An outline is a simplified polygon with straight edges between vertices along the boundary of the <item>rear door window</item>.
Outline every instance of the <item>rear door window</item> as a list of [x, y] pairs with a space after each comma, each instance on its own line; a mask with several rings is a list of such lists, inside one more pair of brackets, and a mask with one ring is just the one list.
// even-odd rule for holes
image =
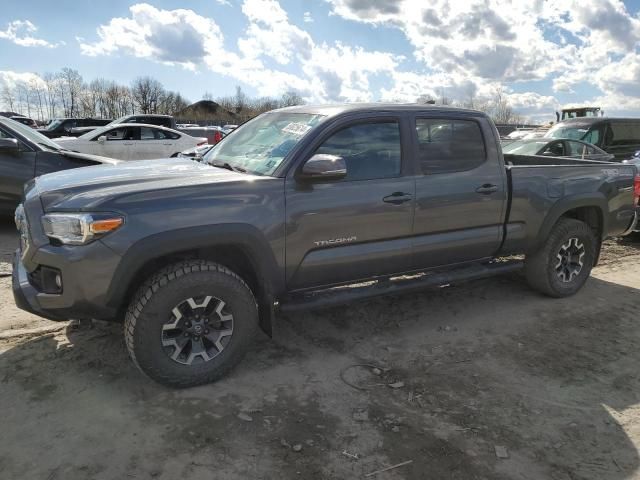
[[590, 155], [596, 152], [593, 148], [585, 144], [579, 142], [571, 141], [566, 142], [568, 149], [567, 156], [580, 157], [584, 155]]
[[635, 144], [640, 143], [640, 123], [634, 122], [612, 122], [610, 129], [610, 136], [608, 144], [612, 146], [619, 145]]
[[477, 122], [469, 120], [445, 119], [433, 119], [416, 119], [416, 130], [418, 142], [418, 155], [422, 174], [433, 174], [471, 170], [477, 168], [486, 161], [486, 150], [481, 130]]

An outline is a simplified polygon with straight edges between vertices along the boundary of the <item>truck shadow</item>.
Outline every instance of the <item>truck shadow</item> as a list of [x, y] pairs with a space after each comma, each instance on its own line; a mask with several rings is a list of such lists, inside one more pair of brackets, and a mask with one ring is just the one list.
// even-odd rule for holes
[[[4, 419], [0, 469], [11, 478], [45, 478], [54, 468], [64, 478], [111, 477], [159, 468], [156, 478], [171, 478], [168, 451], [184, 456], [185, 465], [204, 451], [210, 456], [224, 451], [227, 464], [205, 467], [231, 478], [298, 478], [300, 470], [308, 478], [346, 478], [375, 470], [374, 462], [392, 464], [410, 459], [414, 462], [397, 471], [395, 478], [423, 478], [427, 470], [436, 478], [487, 478], [628, 479], [639, 469], [638, 437], [629, 438], [629, 431], [638, 431], [638, 409], [640, 405], [640, 325], [637, 321], [639, 290], [592, 278], [583, 291], [571, 299], [551, 300], [531, 293], [516, 274], [444, 290], [377, 299], [366, 303], [279, 318], [275, 340], [257, 339], [255, 348], [230, 376], [216, 384], [183, 391], [170, 391], [142, 377], [128, 360], [119, 325], [97, 324], [92, 329], [67, 330], [16, 343], [0, 354], [0, 409], [8, 413]], [[403, 381], [401, 388], [373, 387], [361, 392], [340, 381], [340, 370], [355, 363], [373, 363], [392, 368], [380, 382]], [[311, 426], [300, 418], [330, 425], [322, 440], [305, 445], [305, 455], [297, 455], [281, 445], [280, 435], [305, 439]], [[194, 443], [201, 433], [193, 422], [212, 408], [216, 413], [206, 431], [220, 438], [211, 445]], [[254, 418], [251, 423], [238, 421], [236, 414], [244, 405]], [[363, 459], [354, 461], [339, 454], [344, 448], [359, 452]], [[497, 459], [495, 446], [506, 446], [509, 458]], [[181, 470], [182, 478], [202, 478], [193, 470]], [[367, 414], [353, 421], [352, 410], [356, 406]], [[371, 382], [368, 371], [355, 381]], [[44, 452], [34, 463], [32, 451]], [[187, 421], [189, 432], [178, 426]], [[109, 459], [103, 455], [108, 442]], [[259, 463], [255, 456], [270, 459]]]

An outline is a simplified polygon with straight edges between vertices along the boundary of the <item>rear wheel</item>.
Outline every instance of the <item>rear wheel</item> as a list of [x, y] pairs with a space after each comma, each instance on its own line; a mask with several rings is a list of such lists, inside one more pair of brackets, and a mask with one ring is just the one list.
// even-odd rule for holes
[[584, 284], [589, 276], [595, 261], [596, 255], [597, 240], [591, 228], [584, 222], [568, 218], [561, 218], [553, 228], [543, 247], [535, 253], [525, 258], [525, 275], [530, 286], [540, 292], [553, 297], [565, 297], [575, 294]]
[[258, 312], [255, 299], [250, 289], [240, 277], [225, 267], [212, 262], [194, 260], [177, 263], [164, 268], [142, 285], [130, 305], [125, 318], [125, 338], [130, 356], [142, 372], [156, 381], [171, 387], [188, 387], [215, 381], [224, 375], [241, 360], [248, 349], [258, 327]]

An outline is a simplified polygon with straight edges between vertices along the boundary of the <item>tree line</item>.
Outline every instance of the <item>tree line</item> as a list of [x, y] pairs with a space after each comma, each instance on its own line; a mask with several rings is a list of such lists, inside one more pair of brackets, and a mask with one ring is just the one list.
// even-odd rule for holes
[[[12, 86], [5, 84], [0, 93], [0, 101], [6, 109], [41, 121], [57, 117], [90, 117], [115, 118], [132, 114], [173, 114], [188, 107], [189, 103], [180, 93], [166, 90], [161, 82], [149, 76], [138, 77], [129, 86], [99, 77], [87, 83], [78, 71], [70, 68], [63, 68], [58, 72], [35, 76], [29, 81], [18, 82]], [[201, 99], [215, 101], [223, 110], [214, 112], [203, 111], [192, 120], [204, 121], [243, 122], [261, 113], [278, 108], [304, 104], [304, 100], [298, 92], [291, 89], [279, 97], [250, 97], [237, 85], [235, 95], [216, 97], [206, 92]], [[416, 98], [416, 103], [458, 106], [487, 112], [498, 124], [515, 124], [523, 122], [523, 118], [514, 111], [503, 91], [498, 88], [491, 99], [478, 100], [472, 90], [466, 100], [456, 101], [447, 97], [442, 88], [437, 97], [430, 95], [422, 95]], [[198, 118], [202, 116], [216, 118]]]
[[513, 109], [507, 97], [501, 88], [499, 88], [493, 91], [491, 98], [485, 99], [478, 99], [475, 95], [474, 91], [470, 91], [466, 99], [459, 101], [453, 100], [445, 95], [444, 89], [441, 89], [440, 94], [437, 98], [429, 94], [421, 95], [416, 99], [416, 103], [423, 104], [434, 104], [464, 108], [481, 111], [489, 115], [496, 124], [521, 124], [525, 123], [525, 119]]
[[57, 117], [90, 117], [113, 118], [136, 113], [147, 114], [171, 114], [186, 107], [189, 103], [180, 93], [166, 90], [159, 81], [148, 76], [136, 78], [129, 86], [101, 78], [86, 82], [78, 71], [70, 68], [63, 68], [60, 72], [43, 74], [28, 81], [18, 82], [12, 86], [5, 84], [0, 92], [0, 100], [6, 109], [41, 121]]

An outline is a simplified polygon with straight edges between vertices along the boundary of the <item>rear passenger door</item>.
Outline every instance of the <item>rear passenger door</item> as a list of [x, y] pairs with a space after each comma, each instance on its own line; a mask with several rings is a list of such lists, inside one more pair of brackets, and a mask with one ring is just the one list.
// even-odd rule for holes
[[493, 130], [486, 121], [481, 122], [470, 117], [442, 118], [425, 116], [416, 118], [413, 131], [416, 148], [414, 153], [419, 175], [416, 181], [416, 202], [413, 237], [414, 262], [419, 269], [475, 260], [492, 256], [500, 247], [507, 195], [504, 166], [499, 162], [495, 136]]
[[[292, 289], [316, 287], [405, 271], [411, 267], [411, 234], [413, 214], [415, 179], [407, 173], [407, 159], [401, 139], [408, 139], [408, 118], [403, 122], [396, 116], [346, 121], [333, 127], [318, 138], [298, 165], [288, 174], [285, 188], [286, 200], [286, 270], [288, 287]], [[343, 180], [311, 184], [297, 181], [294, 174], [313, 154], [329, 154], [343, 157], [347, 167], [347, 176]]]
[[176, 140], [169, 138], [170, 131], [166, 135], [164, 130], [151, 127], [142, 126], [140, 129], [140, 141], [136, 142], [132, 159], [156, 159], [169, 157], [176, 152], [175, 144]]

